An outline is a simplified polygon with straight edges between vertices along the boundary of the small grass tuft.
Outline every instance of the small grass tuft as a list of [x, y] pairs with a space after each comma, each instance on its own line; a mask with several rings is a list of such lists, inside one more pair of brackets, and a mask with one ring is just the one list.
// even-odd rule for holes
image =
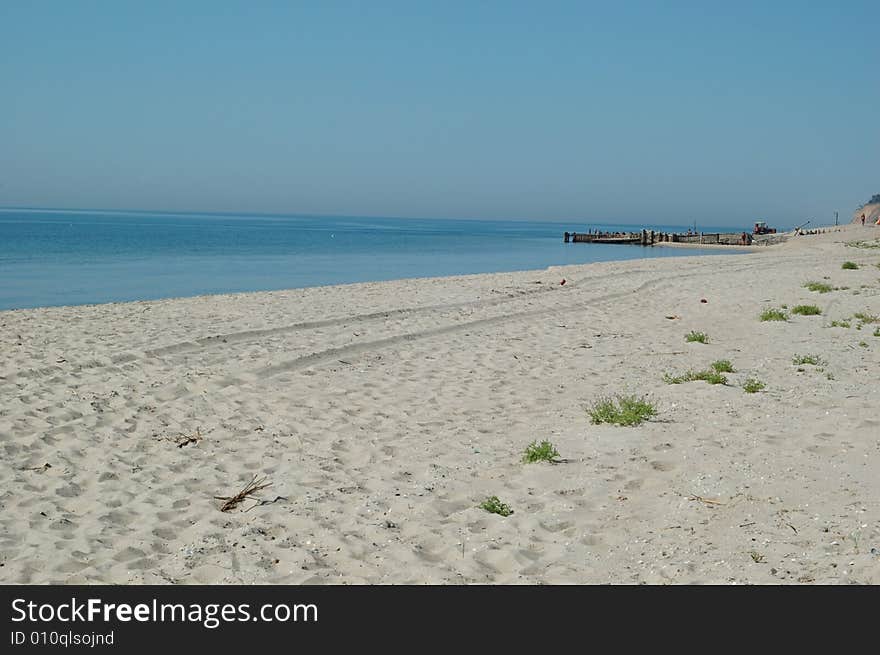
[[497, 514], [503, 517], [506, 517], [514, 513], [510, 506], [503, 502], [496, 496], [492, 496], [483, 501], [479, 506], [480, 508], [490, 513]]
[[791, 309], [793, 314], [804, 315], [804, 316], [819, 315], [822, 313], [820, 308], [814, 305], [797, 305]]
[[876, 328], [872, 335], [875, 337], [880, 337], [880, 328]]
[[823, 365], [823, 366], [827, 363], [816, 355], [795, 355], [792, 360], [792, 363], [796, 365], [811, 365], [818, 366]]
[[860, 320], [863, 323], [880, 323], [880, 319], [877, 315], [869, 314], [866, 312], [858, 312], [853, 315], [853, 318]]
[[685, 336], [686, 342], [694, 342], [706, 344], [710, 341], [706, 333], [700, 332], [692, 331]]
[[856, 263], [851, 261], [847, 261], [842, 264], [842, 269], [845, 270], [855, 270], [859, 269], [859, 265]]
[[650, 403], [643, 399], [633, 396], [620, 396], [616, 399], [606, 398], [598, 400], [587, 410], [593, 424], [608, 423], [623, 426], [633, 426], [638, 425], [649, 418], [657, 414], [656, 408]]
[[830, 327], [838, 327], [847, 328], [847, 329], [851, 327], [851, 322], [847, 319], [843, 319], [839, 321], [837, 320], [833, 320], [830, 325]]
[[664, 381], [668, 384], [680, 384], [695, 381], [704, 381], [710, 384], [727, 384], [727, 378], [719, 372], [711, 370], [705, 370], [701, 371], [689, 371], [679, 376], [673, 376], [669, 374], [664, 374]]
[[551, 442], [545, 440], [540, 443], [534, 441], [526, 447], [523, 458], [523, 461], [527, 463], [534, 463], [543, 461], [550, 463], [556, 463], [560, 457], [559, 453]]
[[760, 316], [760, 320], [763, 322], [768, 321], [787, 321], [788, 317], [787, 313], [781, 310], [772, 308], [768, 308], [763, 311]]
[[765, 384], [762, 382], [754, 378], [750, 378], [743, 384], [743, 388], [746, 393], [755, 393], [760, 391], [765, 388]]
[[822, 282], [809, 281], [804, 284], [804, 287], [811, 291], [821, 293], [827, 293], [831, 292], [834, 288], [830, 285]]
[[718, 373], [734, 373], [735, 369], [733, 368], [732, 363], [728, 360], [717, 360], [711, 364], [711, 368]]

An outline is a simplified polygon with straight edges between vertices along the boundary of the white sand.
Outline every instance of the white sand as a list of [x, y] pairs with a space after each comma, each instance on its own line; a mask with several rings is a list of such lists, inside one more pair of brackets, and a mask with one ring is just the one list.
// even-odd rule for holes
[[[0, 581], [8, 583], [573, 583], [880, 582], [880, 339], [872, 326], [830, 329], [830, 322], [861, 312], [880, 315], [880, 250], [848, 248], [841, 241], [880, 236], [878, 229], [852, 226], [831, 234], [808, 236], [749, 255], [652, 259], [524, 272], [120, 304], [0, 312], [0, 491]], [[584, 408], [600, 395], [645, 393], [660, 410], [655, 420], [635, 428], [590, 424]], [[737, 368], [727, 385], [664, 384], [662, 375], [705, 366], [726, 358]], [[224, 514], [214, 498], [235, 493], [255, 473], [273, 481], [260, 497]], [[819, 304], [823, 316], [795, 316], [787, 323], [758, 322], [762, 308], [784, 304]], [[533, 439], [552, 439], [567, 463], [523, 465], [522, 450]], [[488, 495], [498, 495], [516, 511], [505, 519], [476, 508]], [[804, 281], [823, 279], [846, 289], [818, 295], [801, 287]], [[823, 367], [792, 365], [794, 354], [815, 354], [828, 362]], [[765, 381], [766, 391], [747, 395], [740, 386], [750, 376]], [[708, 333], [710, 344], [684, 343], [690, 329]], [[173, 439], [198, 431], [204, 439], [179, 448]], [[858, 271], [840, 270], [846, 258], [864, 264]]]

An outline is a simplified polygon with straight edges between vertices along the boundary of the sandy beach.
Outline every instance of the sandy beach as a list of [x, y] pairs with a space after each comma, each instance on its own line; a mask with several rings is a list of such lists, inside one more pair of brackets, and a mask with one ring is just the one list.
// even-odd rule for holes
[[[880, 583], [880, 335], [880, 267], [880, 249], [845, 245], [880, 237], [880, 228], [847, 226], [826, 234], [800, 237], [749, 254], [636, 260], [518, 272], [114, 304], [0, 312], [0, 582], [160, 584], [387, 583]], [[591, 423], [587, 410], [600, 396], [642, 395], [657, 407], [657, 417], [633, 428]], [[666, 384], [663, 375], [707, 368], [715, 360], [731, 360], [727, 384]], [[531, 441], [552, 440], [564, 462], [524, 464], [523, 451]], [[815, 303], [822, 314], [762, 323], [762, 310]], [[272, 484], [226, 513], [219, 507], [255, 476]], [[494, 494], [514, 509], [508, 518], [488, 513], [477, 505]], [[835, 289], [823, 294], [803, 288], [806, 281], [823, 281]], [[741, 388], [750, 377], [767, 385], [755, 394]], [[685, 342], [690, 331], [705, 332], [708, 344]], [[793, 358], [809, 354], [818, 364], [793, 364]]]

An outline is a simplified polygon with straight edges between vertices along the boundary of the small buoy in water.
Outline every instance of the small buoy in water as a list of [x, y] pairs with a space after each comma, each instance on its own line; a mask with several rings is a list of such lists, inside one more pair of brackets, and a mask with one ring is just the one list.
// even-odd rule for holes
[[559, 284], [561, 285], [565, 285], [566, 283], [566, 279], [562, 279], [561, 283]]

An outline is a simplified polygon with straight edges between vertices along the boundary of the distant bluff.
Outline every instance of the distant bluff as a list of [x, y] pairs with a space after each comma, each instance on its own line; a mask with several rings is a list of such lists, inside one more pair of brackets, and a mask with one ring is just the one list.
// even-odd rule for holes
[[853, 214], [852, 223], [860, 223], [862, 214], [866, 216], [865, 225], [874, 225], [880, 218], [880, 194], [875, 194], [870, 201], [858, 209]]

